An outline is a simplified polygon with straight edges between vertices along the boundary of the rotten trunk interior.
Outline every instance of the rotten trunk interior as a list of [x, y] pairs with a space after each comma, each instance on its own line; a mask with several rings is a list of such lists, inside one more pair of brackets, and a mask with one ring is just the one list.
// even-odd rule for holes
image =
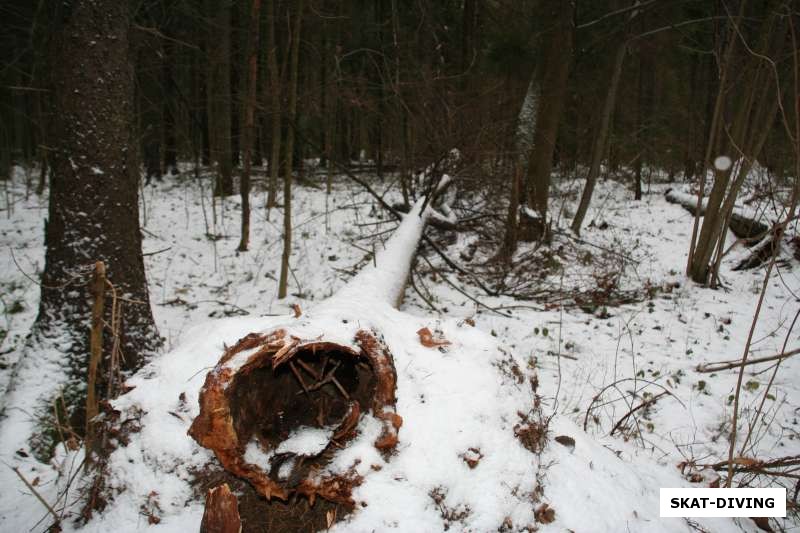
[[[352, 491], [362, 480], [352, 469], [334, 465], [338, 456], [359, 435], [359, 426], [368, 416], [380, 423], [380, 431], [371, 444], [383, 453], [388, 453], [396, 446], [402, 418], [395, 410], [397, 377], [392, 356], [380, 332], [339, 317], [340, 310], [359, 307], [367, 324], [369, 315], [376, 310], [396, 308], [402, 296], [412, 260], [427, 219], [427, 211], [422, 215], [424, 202], [420, 201], [412, 208], [385, 247], [365, 269], [333, 297], [317, 307], [320, 313], [306, 315], [296, 306], [294, 321], [270, 331], [249, 334], [227, 349], [214, 369], [208, 373], [200, 395], [200, 411], [188, 432], [198, 443], [213, 451], [226, 472], [246, 481], [268, 502], [274, 499], [296, 504], [301, 495], [312, 506], [318, 497], [333, 503], [353, 507]], [[308, 335], [309, 328], [322, 334]], [[307, 446], [309, 438], [315, 441], [312, 447]]]

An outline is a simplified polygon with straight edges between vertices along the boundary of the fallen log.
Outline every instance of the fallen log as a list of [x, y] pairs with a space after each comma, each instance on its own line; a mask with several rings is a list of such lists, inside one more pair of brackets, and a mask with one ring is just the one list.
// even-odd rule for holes
[[765, 263], [776, 253], [776, 249], [779, 249], [781, 240], [783, 233], [781, 226], [775, 226], [754, 246], [750, 249], [749, 253], [736, 264], [732, 270], [736, 271], [745, 270], [757, 267]]
[[[264, 497], [286, 500], [293, 495], [306, 496], [311, 503], [317, 497], [352, 506], [351, 490], [362, 481], [352, 468], [336, 461], [351, 446], [366, 444], [364, 440], [385, 454], [397, 444], [402, 418], [395, 410], [396, 373], [392, 355], [382, 340], [381, 332], [358, 326], [358, 320], [340, 318], [359, 308], [366, 318], [400, 305], [413, 257], [429, 214], [420, 200], [406, 216], [383, 250], [376, 254], [375, 261], [330, 299], [269, 331], [249, 334], [227, 349], [213, 370], [208, 373], [200, 395], [200, 411], [188, 432], [199, 444], [212, 450], [225, 469], [250, 482]], [[367, 426], [378, 431], [361, 431]]]
[[[729, 220], [729, 227], [732, 233], [742, 239], [755, 240], [760, 240], [769, 230], [771, 225], [754, 218], [755, 213], [738, 207], [734, 207]], [[668, 189], [665, 193], [665, 197], [668, 202], [679, 205], [685, 209], [693, 215], [695, 215], [697, 210], [697, 197], [674, 189]], [[705, 214], [707, 203], [707, 199], [704, 198], [700, 206], [700, 217]]]

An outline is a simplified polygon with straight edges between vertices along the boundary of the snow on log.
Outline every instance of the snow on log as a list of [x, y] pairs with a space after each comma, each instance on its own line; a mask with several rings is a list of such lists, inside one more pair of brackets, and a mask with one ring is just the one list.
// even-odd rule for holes
[[779, 226], [770, 231], [756, 245], [751, 248], [746, 256], [737, 262], [733, 269], [735, 271], [745, 270], [757, 267], [768, 261], [776, 251], [776, 248], [780, 246], [780, 241], [783, 234]]
[[215, 368], [207, 374], [200, 396], [200, 411], [188, 432], [199, 444], [212, 450], [225, 469], [247, 480], [265, 497], [286, 500], [292, 494], [307, 496], [311, 502], [318, 496], [337, 503], [352, 504], [351, 491], [360, 481], [360, 476], [350, 469], [336, 469], [336, 459], [355, 437], [359, 423], [367, 424], [365, 414], [381, 427], [371, 445], [382, 451], [392, 449], [398, 441], [397, 434], [403, 420], [395, 411], [395, 391], [397, 378], [392, 356], [378, 332], [359, 327], [354, 334], [348, 320], [340, 320], [341, 309], [361, 309], [366, 317], [383, 307], [397, 307], [402, 299], [411, 263], [427, 219], [420, 201], [414, 206], [373, 262], [330, 299], [305, 315], [295, 313], [296, 322], [264, 333], [251, 333], [226, 350]]
[[[740, 238], [747, 239], [759, 238], [764, 236], [769, 231], [769, 225], [757, 219], [757, 212], [738, 207], [734, 207], [729, 220], [729, 227], [732, 233]], [[697, 196], [685, 193], [675, 189], [668, 189], [665, 194], [666, 200], [671, 203], [678, 204], [688, 211], [695, 216], [697, 209]], [[704, 198], [701, 203], [700, 210], [700, 216], [704, 216], [707, 205], [707, 198]]]

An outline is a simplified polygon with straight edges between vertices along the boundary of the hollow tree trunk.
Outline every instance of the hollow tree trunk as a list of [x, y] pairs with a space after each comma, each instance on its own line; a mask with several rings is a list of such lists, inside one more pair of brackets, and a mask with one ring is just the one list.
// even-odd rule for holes
[[[402, 420], [395, 410], [396, 375], [392, 355], [382, 340], [381, 332], [361, 327], [362, 320], [342, 320], [343, 312], [361, 311], [366, 317], [388, 313], [401, 302], [413, 258], [428, 217], [428, 212], [422, 213], [423, 201], [418, 201], [371, 264], [332, 297], [304, 315], [298, 308], [294, 318], [271, 330], [247, 335], [225, 352], [216, 367], [208, 374], [200, 395], [200, 412], [188, 432], [199, 444], [212, 450], [226, 470], [246, 479], [265, 497], [285, 500], [294, 494], [306, 496], [312, 501], [318, 496], [334, 502], [352, 505], [351, 490], [360, 480], [347, 471], [336, 471], [330, 467], [366, 424], [379, 424], [380, 430], [371, 442], [379, 450], [391, 450], [397, 443]], [[313, 449], [292, 444], [310, 435], [317, 435]]]

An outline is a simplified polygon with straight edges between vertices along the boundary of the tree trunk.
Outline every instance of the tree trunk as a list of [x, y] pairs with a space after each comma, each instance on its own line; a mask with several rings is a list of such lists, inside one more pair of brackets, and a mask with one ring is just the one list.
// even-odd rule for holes
[[624, 60], [627, 53], [627, 42], [623, 42], [618, 48], [615, 57], [608, 91], [602, 112], [600, 124], [593, 148], [590, 167], [585, 186], [578, 208], [573, 220], [571, 228], [574, 233], [578, 235], [589, 206], [595, 185], [600, 172], [601, 163], [606, 151], [606, 146], [609, 134], [611, 119], [616, 103], [616, 97], [623, 67]]
[[164, 172], [173, 175], [178, 174], [177, 157], [176, 124], [176, 80], [174, 79], [175, 43], [165, 38], [163, 46], [164, 57], [162, 58], [163, 78], [162, 76], [163, 96], [163, 166]]
[[522, 175], [527, 173], [529, 155], [533, 147], [537, 121], [538, 102], [540, 98], [540, 89], [537, 70], [531, 76], [517, 119], [516, 136], [514, 146], [514, 160], [510, 185], [509, 206], [503, 244], [498, 257], [504, 260], [510, 260], [516, 250], [519, 238], [519, 218]]
[[[75, 411], [73, 428], [84, 428], [81, 383], [86, 377], [90, 305], [87, 266], [102, 260], [107, 267], [107, 275], [117, 294], [125, 296], [118, 339], [125, 358], [120, 363], [124, 372], [137, 370], [161, 344], [151, 313], [142, 254], [139, 220], [137, 143], [133, 136], [133, 76], [129, 54], [129, 3], [111, 0], [76, 1], [53, 45], [51, 70], [54, 82], [52, 123], [53, 129], [52, 175], [48, 217], [45, 228], [46, 253], [39, 312], [33, 328], [33, 338], [45, 343], [51, 339], [65, 355], [68, 382], [65, 397]], [[107, 308], [106, 315], [110, 323], [110, 312]], [[107, 359], [110, 350], [103, 350]]]
[[[730, 31], [728, 40], [725, 45], [722, 54], [722, 59], [719, 66], [719, 76], [718, 91], [708, 127], [708, 138], [706, 144], [706, 151], [698, 177], [698, 202], [694, 220], [687, 261], [686, 274], [695, 277], [694, 266], [698, 232], [700, 225], [700, 206], [703, 199], [705, 189], [706, 173], [711, 163], [711, 158], [718, 143], [718, 138], [722, 116], [722, 110], [725, 99], [726, 86], [731, 60], [737, 41], [736, 31]], [[747, 1], [743, 0], [741, 4], [738, 19], [733, 24], [738, 24], [744, 12]], [[717, 186], [717, 179], [714, 184]]]
[[547, 229], [547, 210], [554, 150], [566, 94], [566, 88], [572, 57], [574, 24], [573, 17], [574, 5], [572, 1], [554, 0], [546, 0], [546, 10], [554, 22], [544, 59], [541, 86], [541, 97], [538, 102], [537, 119], [533, 146], [527, 169], [527, 205], [535, 211], [540, 219], [534, 224], [529, 224], [529, 228], [523, 238], [530, 240], [550, 238]]
[[644, 100], [644, 54], [640, 47], [638, 54], [637, 93], [637, 99], [635, 117], [635, 131], [634, 135], [635, 141], [635, 148], [637, 152], [635, 163], [634, 180], [634, 199], [638, 201], [642, 199], [642, 179], [643, 167], [644, 145], [642, 141], [643, 133], [643, 122], [645, 105]]
[[[723, 247], [725, 228], [740, 188], [743, 182], [764, 145], [778, 109], [778, 100], [780, 93], [775, 86], [771, 68], [760, 58], [747, 57], [755, 67], [744, 87], [729, 134], [730, 138], [726, 143], [727, 153], [741, 152], [741, 163], [735, 167], [716, 172], [714, 184], [710, 193], [703, 222], [692, 257], [689, 274], [698, 283], [708, 283], [710, 274], [716, 272], [719, 262], [715, 261], [713, 267], [709, 262], [714, 251]], [[763, 22], [762, 44], [759, 48], [761, 54], [774, 57], [783, 49], [788, 25], [779, 17], [769, 17]]]
[[296, 16], [292, 31], [291, 60], [289, 90], [289, 100], [287, 118], [289, 125], [286, 138], [284, 177], [284, 239], [278, 293], [278, 298], [285, 298], [288, 291], [288, 275], [291, 252], [292, 234], [291, 209], [292, 169], [294, 151], [297, 103], [298, 68], [299, 64], [300, 42], [300, 36], [302, 21], [304, 0], [298, 0], [296, 7]]
[[250, 33], [248, 37], [247, 58], [248, 66], [247, 97], [245, 103], [245, 120], [242, 145], [243, 151], [243, 169], [241, 177], [240, 191], [242, 203], [242, 215], [241, 238], [238, 251], [247, 251], [249, 243], [250, 221], [250, 207], [249, 203], [250, 181], [252, 162], [252, 152], [255, 130], [255, 114], [258, 65], [259, 34], [260, 24], [260, 6], [261, 0], [252, 0], [250, 27]]
[[146, 175], [146, 184], [150, 183], [153, 178], [160, 181], [162, 176], [161, 168], [163, 109], [162, 103], [163, 99], [161, 77], [162, 68], [160, 56], [160, 44], [153, 36], [141, 36], [141, 42], [133, 48], [138, 50], [137, 59], [138, 69], [136, 69], [137, 77], [136, 89], [137, 115], [139, 121], [138, 128], [141, 140], [141, 152]]
[[271, 154], [269, 162], [269, 181], [267, 203], [268, 209], [276, 206], [276, 202], [279, 168], [280, 170], [281, 123], [280, 72], [278, 68], [277, 53], [275, 32], [276, 28], [275, 19], [275, 0], [267, 0], [268, 37], [268, 60], [271, 96], [271, 115], [272, 137]]
[[233, 194], [231, 127], [232, 112], [231, 107], [231, 61], [230, 28], [231, 6], [226, 4], [218, 6], [209, 0], [207, 5], [209, 17], [213, 12], [213, 18], [210, 24], [206, 44], [206, 50], [208, 54], [208, 87], [207, 91], [208, 107], [209, 133], [212, 159], [217, 165], [217, 179], [214, 194], [218, 196], [228, 196]]

